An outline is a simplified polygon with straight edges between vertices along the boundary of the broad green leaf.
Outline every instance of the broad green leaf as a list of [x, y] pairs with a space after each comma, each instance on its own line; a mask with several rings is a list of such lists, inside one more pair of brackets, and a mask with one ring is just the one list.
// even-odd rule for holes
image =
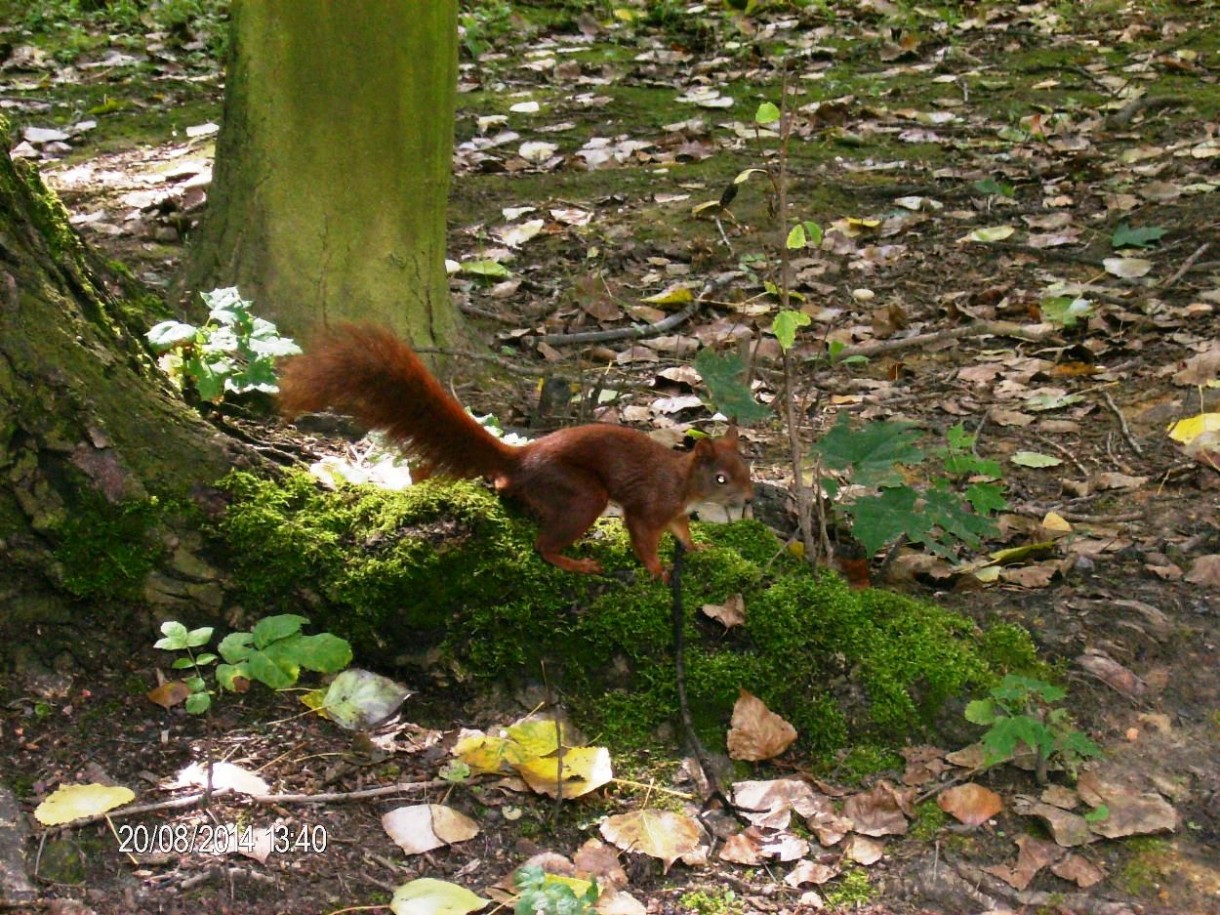
[[748, 385], [742, 380], [746, 371], [746, 366], [739, 355], [732, 353], [722, 356], [717, 354], [708, 347], [698, 352], [694, 364], [708, 389], [712, 400], [718, 411], [744, 425], [760, 420], [770, 415], [770, 411], [755, 401]]
[[810, 453], [815, 456], [820, 455], [825, 466], [830, 469], [852, 468], [853, 482], [868, 486], [898, 485], [904, 482], [897, 468], [901, 465], [915, 465], [925, 460], [925, 453], [915, 445], [922, 433], [910, 423], [883, 421], [869, 422], [855, 429], [846, 413], [842, 413], [836, 425], [813, 446]]
[[498, 262], [487, 259], [482, 260], [466, 261], [461, 263], [460, 268], [462, 272], [475, 276], [493, 279], [505, 279], [512, 275], [508, 268]]
[[1016, 465], [1031, 468], [1042, 468], [1058, 466], [1063, 463], [1062, 459], [1042, 453], [1029, 451], [1018, 451], [1011, 456], [1010, 461]]
[[188, 645], [188, 631], [184, 624], [177, 621], [165, 621], [160, 628], [164, 636], [153, 644], [155, 648], [163, 650], [184, 650]]
[[1113, 234], [1111, 242], [1113, 248], [1132, 247], [1148, 247], [1162, 238], [1166, 233], [1166, 229], [1158, 227], [1132, 227], [1124, 223], [1118, 226]]
[[277, 640], [285, 638], [298, 632], [304, 624], [309, 622], [308, 618], [294, 614], [281, 614], [267, 617], [260, 620], [252, 627], [251, 632], [256, 647], [263, 648]]
[[184, 707], [188, 714], [197, 715], [205, 714], [210, 709], [211, 703], [211, 696], [206, 692], [197, 692], [187, 697], [184, 703]]
[[974, 189], [984, 194], [997, 196], [1012, 197], [1014, 193], [1014, 187], [1010, 184], [1000, 182], [993, 178], [987, 178], [975, 181], [973, 185]]
[[990, 725], [996, 721], [998, 717], [993, 700], [988, 699], [971, 700], [966, 706], [964, 716], [969, 722], [984, 726]]
[[271, 653], [275, 650], [270, 645], [267, 651], [254, 651], [243, 665], [251, 677], [272, 689], [284, 689], [295, 684], [299, 676], [299, 667], [288, 658], [276, 657]]
[[914, 512], [917, 494], [911, 487], [886, 488], [876, 495], [859, 497], [848, 507], [852, 517], [851, 534], [871, 555], [903, 535], [909, 535], [912, 525], [917, 519]]
[[246, 666], [245, 661], [237, 664], [219, 664], [216, 669], [217, 683], [223, 688], [231, 692], [237, 692], [239, 687], [238, 678], [248, 681], [253, 679]]
[[164, 321], [152, 327], [145, 335], [155, 352], [164, 352], [182, 344], [195, 342], [198, 330], [195, 326], [175, 321]]
[[789, 309], [778, 312], [773, 322], [771, 330], [784, 350], [788, 350], [794, 345], [797, 331], [800, 327], [808, 326], [811, 322], [810, 316], [804, 312]]
[[997, 484], [980, 482], [969, 485], [964, 491], [963, 496], [977, 512], [984, 515], [994, 512], [1003, 511], [1008, 508], [1009, 504], [1003, 494], [1003, 487]]
[[803, 224], [798, 223], [790, 231], [786, 240], [786, 247], [791, 250], [803, 249], [806, 245], [807, 239], [805, 228]]
[[760, 124], [768, 124], [779, 120], [781, 115], [780, 109], [773, 103], [764, 101], [758, 107], [755, 117], [755, 121]]
[[351, 663], [353, 655], [350, 643], [343, 639], [330, 633], [321, 633], [316, 635], [304, 635], [294, 644], [294, 657], [303, 668], [320, 673], [333, 673], [341, 671]]
[[231, 664], [235, 664], [246, 659], [254, 649], [254, 641], [251, 633], [239, 631], [228, 634], [218, 645], [218, 651], [225, 661]]

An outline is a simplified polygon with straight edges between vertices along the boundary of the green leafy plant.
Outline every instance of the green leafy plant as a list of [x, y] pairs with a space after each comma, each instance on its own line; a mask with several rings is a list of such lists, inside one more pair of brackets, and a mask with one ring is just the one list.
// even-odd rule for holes
[[189, 384], [203, 402], [219, 402], [227, 394], [254, 391], [273, 393], [278, 390], [275, 381], [274, 363], [277, 358], [301, 353], [300, 348], [289, 338], [281, 336], [273, 322], [253, 316], [250, 311], [252, 303], [241, 298], [237, 288], [231, 287], [201, 293], [209, 312], [208, 320], [202, 327], [171, 320], [159, 323], [149, 330], [146, 335], [154, 351], [161, 355], [160, 364], [179, 386], [185, 387]]
[[969, 702], [964, 713], [968, 721], [988, 728], [982, 738], [989, 765], [1008, 759], [1023, 745], [1035, 752], [1036, 776], [1041, 785], [1047, 781], [1047, 766], [1053, 758], [1073, 772], [1084, 759], [1100, 756], [1100, 748], [1082, 732], [1073, 727], [1066, 709], [1056, 704], [1066, 697], [1066, 689], [1026, 676], [1010, 674], [990, 690], [990, 697]]
[[258, 681], [273, 689], [283, 689], [296, 684], [302, 669], [323, 673], [335, 673], [344, 669], [352, 660], [352, 649], [347, 641], [329, 633], [306, 635], [300, 630], [310, 621], [306, 618], [292, 613], [263, 618], [248, 631], [232, 632], [219, 643], [218, 650], [226, 663], [218, 665], [216, 672], [218, 682], [226, 689], [237, 690], [240, 679]]
[[522, 867], [514, 873], [514, 883], [519, 891], [514, 911], [518, 915], [588, 915], [593, 912], [599, 895], [597, 883], [547, 874], [539, 866]]
[[1132, 247], [1147, 248], [1158, 242], [1167, 233], [1165, 228], [1149, 226], [1143, 227], [1133, 227], [1123, 223], [1118, 226], [1112, 235], [1111, 244], [1113, 248]]
[[[871, 554], [902, 537], [936, 553], [950, 558], [960, 544], [977, 549], [983, 538], [999, 531], [990, 514], [1008, 507], [1001, 485], [978, 478], [1000, 478], [1002, 469], [997, 462], [977, 457], [972, 451], [975, 440], [960, 424], [947, 430], [943, 445], [926, 450], [919, 445], [925, 434], [909, 423], [881, 421], [854, 427], [846, 415], [813, 447], [812, 454], [821, 461], [822, 469], [839, 472], [838, 477], [823, 475], [821, 482], [841, 519], [848, 523], [853, 537]], [[931, 481], [918, 490], [907, 479], [917, 470]], [[966, 477], [973, 480], [959, 490], [957, 481]]]
[[211, 706], [211, 694], [208, 689], [203, 674], [203, 668], [217, 663], [217, 655], [210, 652], [195, 652], [210, 642], [214, 631], [212, 627], [205, 627], [189, 630], [181, 622], [167, 621], [160, 626], [163, 637], [154, 644], [155, 648], [168, 651], [183, 651], [187, 656], [176, 659], [171, 666], [176, 670], [192, 669], [195, 673], [183, 681], [191, 691], [184, 704], [188, 713], [198, 715], [206, 713]]
[[864, 905], [870, 902], [876, 894], [876, 889], [872, 884], [867, 873], [862, 868], [852, 868], [844, 873], [838, 885], [827, 890], [825, 897], [826, 902], [832, 906], [843, 907]]

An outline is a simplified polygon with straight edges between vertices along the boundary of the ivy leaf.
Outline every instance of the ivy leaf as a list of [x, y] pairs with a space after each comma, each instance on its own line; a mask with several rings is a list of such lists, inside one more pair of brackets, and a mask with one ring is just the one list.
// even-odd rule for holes
[[746, 367], [740, 356], [734, 353], [721, 356], [709, 349], [704, 349], [696, 356], [695, 367], [707, 386], [713, 403], [718, 411], [744, 425], [748, 425], [769, 415], [769, 410], [755, 401], [750, 389], [742, 380]]

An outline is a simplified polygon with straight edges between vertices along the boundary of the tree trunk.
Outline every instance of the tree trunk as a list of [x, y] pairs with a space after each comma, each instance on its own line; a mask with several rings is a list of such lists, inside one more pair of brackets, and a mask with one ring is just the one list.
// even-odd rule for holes
[[[94, 535], [95, 554], [77, 553], [85, 574], [102, 571], [98, 560], [121, 546], [108, 525], [136, 506], [183, 499], [194, 485], [216, 479], [229, 466], [224, 440], [173, 394], [139, 339], [146, 321], [137, 290], [106, 274], [70, 228], [66, 211], [29, 165], [12, 162], [6, 150], [0, 150], [0, 640], [6, 627], [39, 622], [41, 611], [53, 603], [42, 599], [65, 586], [65, 532], [75, 525], [78, 533]], [[143, 561], [144, 540], [133, 536], [123, 557]], [[113, 581], [105, 578], [94, 597], [119, 596], [107, 592]], [[0, 135], [8, 127], [0, 118]]]
[[373, 319], [411, 337], [417, 345], [445, 344], [454, 340], [459, 320], [449, 298], [444, 263], [446, 235], [445, 212], [452, 153], [457, 64], [456, 0], [392, 3], [381, 0], [235, 0], [232, 7], [233, 43], [213, 184], [203, 227], [190, 253], [185, 292], [192, 293], [233, 284], [285, 333], [299, 335], [318, 325], [348, 319]]

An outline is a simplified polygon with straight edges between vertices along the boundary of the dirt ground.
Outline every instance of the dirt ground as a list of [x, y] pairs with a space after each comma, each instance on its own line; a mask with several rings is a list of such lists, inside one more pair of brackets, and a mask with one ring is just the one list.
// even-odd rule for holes
[[[1090, 768], [1101, 781], [1166, 801], [1177, 814], [1174, 831], [1095, 841], [1078, 851], [1105, 875], [1088, 889], [1043, 870], [1023, 890], [983, 869], [1017, 860], [1016, 836], [1049, 837], [1045, 825], [1014, 808], [1040, 790], [1028, 772], [1002, 766], [981, 779], [1005, 799], [1005, 810], [974, 830], [953, 823], [888, 839], [860, 897], [817, 886], [827, 908], [868, 913], [1220, 913], [1220, 584], [1203, 559], [1220, 553], [1220, 476], [1165, 435], [1170, 421], [1219, 409], [1215, 387], [1220, 275], [1217, 10], [1210, 4], [1099, 7], [1088, 17], [1038, 3], [937, 16], [873, 3], [823, 13], [775, 6], [736, 26], [715, 7], [625, 25], [572, 17], [558, 25], [485, 17], [478, 61], [463, 66], [450, 256], [460, 260], [511, 249], [512, 280], [490, 285], [457, 273], [452, 289], [476, 329], [524, 379], [511, 390], [463, 387], [470, 405], [528, 418], [537, 374], [570, 378], [603, 368], [632, 395], [602, 418], [663, 425], [699, 416], [698, 406], [667, 413], [664, 369], [688, 363], [693, 347], [768, 328], [777, 306], [765, 293], [785, 231], [768, 218], [765, 181], [748, 179], [719, 221], [690, 215], [748, 167], [776, 166], [776, 141], [750, 128], [759, 100], [779, 98], [776, 48], [788, 48], [796, 116], [787, 170], [797, 218], [817, 221], [825, 240], [792, 255], [793, 283], [813, 321], [800, 345], [811, 436], [827, 429], [834, 413], [906, 419], [938, 431], [961, 421], [979, 436], [977, 451], [1002, 461], [1010, 506], [992, 550], [1039, 541], [1052, 511], [1072, 530], [988, 582], [906, 551], [888, 566], [886, 584], [937, 598], [979, 620], [1024, 624], [1069, 688], [1072, 718], [1105, 752]], [[419, 783], [398, 796], [254, 805], [226, 799], [26, 837], [40, 900], [12, 911], [306, 913], [386, 902], [397, 884], [426, 875], [484, 889], [537, 853], [571, 855], [597, 833], [598, 819], [640, 799], [622, 785], [562, 807], [489, 780], [459, 787], [436, 779], [457, 728], [504, 725], [515, 696], [474, 708], [426, 694], [409, 709], [421, 731], [397, 733], [393, 750], [353, 744], [325, 722], [301, 715], [295, 697], [253, 692], [204, 721], [144, 700], [166, 658], [152, 648], [149, 628], [52, 658], [26, 657], [1, 715], [0, 776], [22, 801], [0, 816], [24, 825], [34, 804], [61, 782], [139, 785], [139, 803], [164, 799], [173, 773], [206, 753], [256, 771], [280, 793], [344, 795], [394, 783]], [[26, 144], [87, 240], [155, 286], [169, 282], [205, 203], [211, 151], [209, 130], [183, 131], [220, 118], [221, 80], [214, 64], [154, 52], [133, 63], [90, 68], [104, 53], [93, 49], [74, 62], [7, 68], [0, 82], [16, 125], [65, 129], [69, 140]], [[814, 900], [784, 883], [786, 864], [673, 866], [623, 854], [625, 889], [651, 913], [813, 912]], [[715, 293], [685, 324], [647, 346], [511, 348], [519, 330], [571, 333], [661, 318], [640, 301], [679, 281], [699, 290], [716, 276]], [[406, 857], [387, 840], [379, 818], [391, 805], [443, 801], [479, 819], [476, 840]], [[283, 845], [264, 863], [199, 847], [202, 828], [273, 826]], [[983, 321], [1044, 326], [1057, 296], [1088, 300], [1088, 314], [1035, 340], [997, 334], [936, 335]], [[779, 428], [751, 431], [759, 477], [784, 482], [790, 473]], [[818, 362], [828, 341], [867, 348], [924, 333], [923, 343], [874, 353], [864, 366]], [[1151, 260], [1151, 270], [1117, 264], [1113, 233], [1121, 226], [1164, 229], [1122, 258]], [[72, 130], [100, 91], [130, 102], [92, 128]], [[188, 851], [137, 839], [171, 823], [195, 843]], [[790, 758], [787, 773], [833, 784], [839, 774]], [[731, 110], [674, 99], [714, 90], [735, 98]], [[763, 395], [780, 391], [774, 360], [761, 373]], [[1055, 458], [1054, 467], [1011, 462], [1024, 451]], [[941, 735], [950, 751], [973, 739], [966, 729]], [[533, 217], [544, 221], [538, 234], [505, 234]], [[531, 139], [557, 144], [553, 153], [521, 152]], [[540, 100], [542, 116], [512, 110], [521, 100]], [[1000, 225], [1016, 233], [964, 237]], [[504, 206], [537, 208], [509, 219]]]

